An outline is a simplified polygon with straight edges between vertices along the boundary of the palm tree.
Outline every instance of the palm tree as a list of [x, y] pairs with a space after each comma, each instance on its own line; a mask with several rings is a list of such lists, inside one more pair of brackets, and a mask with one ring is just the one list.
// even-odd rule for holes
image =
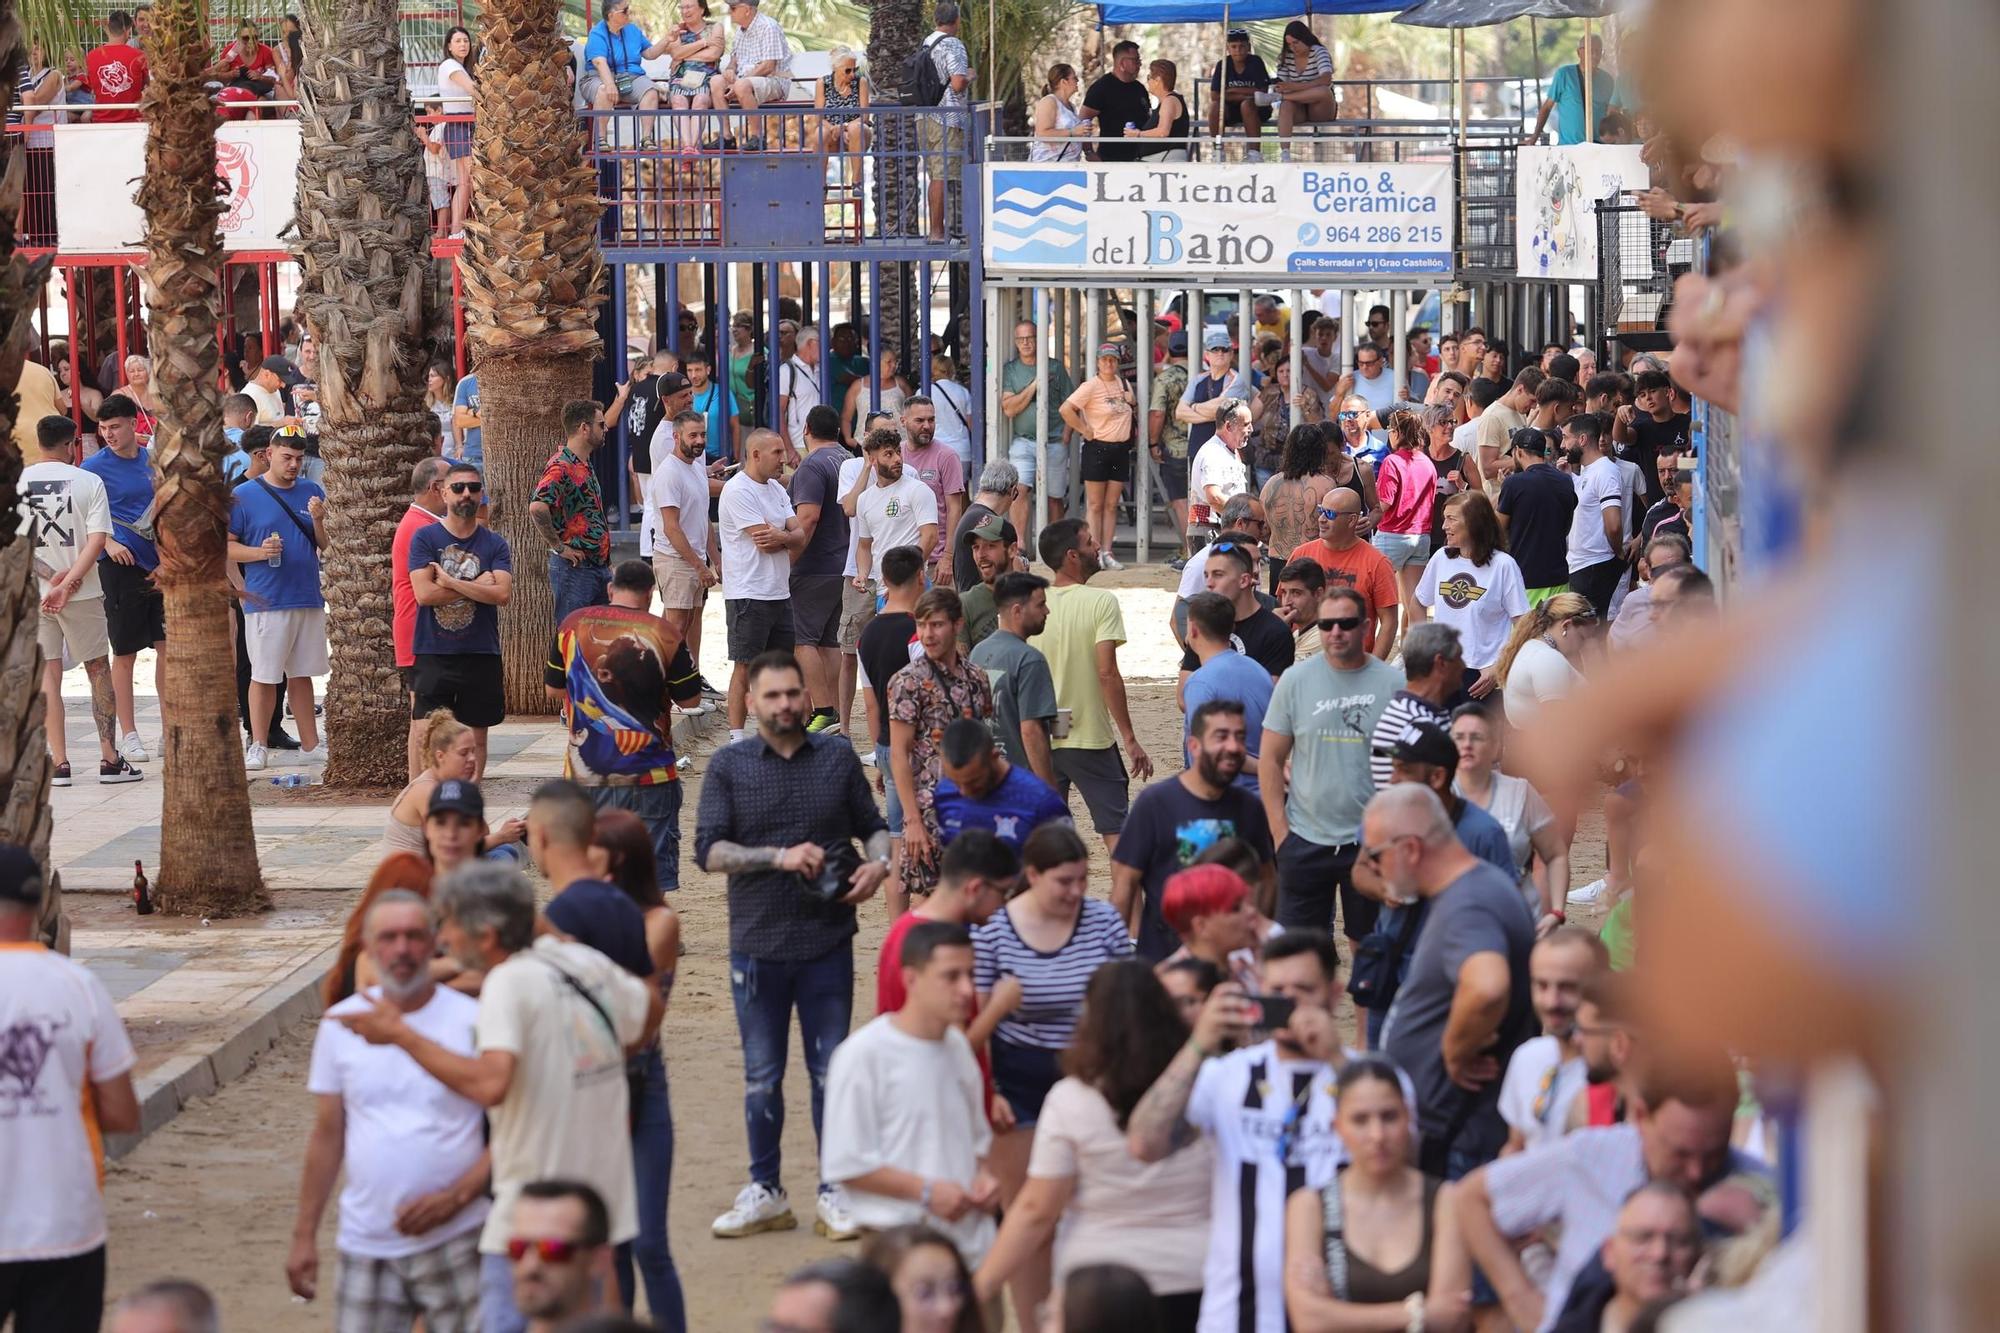
[[[25, 847], [47, 869], [51, 819], [47, 797], [50, 770], [40, 692], [29, 686], [40, 677], [42, 661], [37, 642], [39, 590], [32, 568], [33, 548], [20, 538], [16, 523], [0, 521], [0, 669], [16, 685], [0, 695], [0, 779], [5, 795], [0, 801], [0, 840]], [[4, 172], [0, 172], [0, 516], [17, 513], [17, 484], [24, 463], [13, 434], [19, 404], [14, 389], [30, 335], [29, 321], [48, 272], [48, 260], [32, 263], [15, 254], [15, 229], [25, 177], [25, 159], [15, 136], [7, 136]], [[12, 107], [17, 76], [26, 58], [24, 37], [9, 0], [0, 0], [0, 114]]]
[[[884, 236], [923, 236], [927, 225], [915, 170], [916, 124], [910, 116], [883, 116], [877, 160], [879, 191], [878, 205]], [[901, 78], [904, 61], [919, 47], [927, 31], [922, 0], [878, 0], [870, 6], [867, 54], [875, 100], [889, 105], [901, 102]], [[893, 263], [880, 267], [880, 290], [874, 297], [882, 344], [899, 348], [901, 365], [909, 368], [914, 364], [902, 316], [905, 287], [913, 280], [909, 264]]]
[[325, 572], [332, 665], [326, 705], [330, 785], [385, 785], [404, 780], [409, 709], [393, 656], [390, 551], [395, 529], [407, 506], [413, 468], [430, 450], [422, 383], [434, 349], [429, 218], [424, 164], [404, 75], [396, 0], [316, 0], [303, 8], [302, 121], [297, 217], [303, 278], [296, 309], [318, 340], [321, 437], [328, 497]]
[[221, 358], [217, 342], [223, 251], [217, 223], [222, 211], [215, 148], [216, 114], [203, 83], [212, 58], [204, 0], [158, 0], [147, 54], [152, 73], [143, 100], [148, 129], [144, 173], [137, 200], [144, 213], [150, 344], [161, 411], [151, 453], [159, 475], [156, 525], [168, 632], [161, 702], [164, 729], [160, 866], [155, 891], [162, 910], [185, 915], [240, 916], [270, 905], [258, 864], [235, 700], [234, 639], [224, 572], [230, 495], [220, 468], [226, 448], [220, 413]]
[[472, 201], [461, 261], [469, 336], [479, 388], [486, 476], [500, 510], [494, 522], [513, 548], [517, 576], [511, 602], [500, 618], [507, 703], [512, 712], [550, 712], [542, 684], [543, 664], [554, 627], [552, 594], [543, 570], [547, 546], [528, 519], [528, 504], [547, 459], [560, 445], [563, 404], [592, 395], [592, 365], [603, 347], [594, 320], [605, 295], [596, 232], [600, 216], [595, 175], [582, 158], [583, 134], [570, 107], [568, 47], [560, 32], [560, 7], [545, 0], [501, 0], [482, 6], [485, 23], [472, 155]]

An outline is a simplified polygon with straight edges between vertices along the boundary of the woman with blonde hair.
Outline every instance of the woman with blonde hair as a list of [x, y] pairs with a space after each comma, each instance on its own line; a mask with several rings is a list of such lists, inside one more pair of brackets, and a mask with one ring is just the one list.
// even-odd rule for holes
[[[438, 783], [446, 780], [475, 781], [478, 754], [476, 733], [443, 708], [430, 713], [420, 740], [420, 752], [429, 764], [405, 787], [392, 804], [381, 840], [385, 853], [406, 852], [425, 858], [429, 855], [424, 826], [431, 796]], [[481, 851], [518, 839], [522, 825], [519, 819], [509, 819], [487, 836]]]
[[1081, 160], [1083, 148], [1073, 140], [1092, 137], [1093, 127], [1079, 116], [1073, 105], [1074, 98], [1080, 86], [1080, 79], [1073, 66], [1064, 61], [1049, 66], [1043, 91], [1032, 112], [1035, 142], [1030, 145], [1028, 160], [1032, 162], [1064, 162]]
[[1523, 576], [1514, 558], [1508, 554], [1495, 510], [1483, 492], [1474, 490], [1454, 495], [1445, 502], [1442, 524], [1446, 545], [1431, 555], [1415, 591], [1416, 601], [1433, 612], [1434, 619], [1459, 631], [1466, 676], [1465, 692], [1473, 699], [1485, 699], [1505, 676], [1501, 661], [1512, 625], [1529, 610]]
[[1497, 680], [1504, 690], [1503, 701], [1508, 722], [1517, 728], [1528, 724], [1545, 702], [1567, 695], [1582, 678], [1576, 666], [1588, 644], [1598, 620], [1590, 601], [1580, 593], [1564, 592], [1551, 597], [1518, 620], [1497, 666]]

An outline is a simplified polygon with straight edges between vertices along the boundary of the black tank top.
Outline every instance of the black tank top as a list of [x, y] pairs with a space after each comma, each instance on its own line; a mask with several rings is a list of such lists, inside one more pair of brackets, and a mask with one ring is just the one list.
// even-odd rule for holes
[[[1422, 1200], [1422, 1238], [1418, 1252], [1405, 1267], [1394, 1273], [1382, 1273], [1350, 1250], [1346, 1250], [1346, 1291], [1338, 1294], [1342, 1300], [1358, 1304], [1394, 1304], [1428, 1289], [1434, 1242], [1433, 1228], [1436, 1195], [1441, 1183], [1437, 1178], [1426, 1176]], [[1326, 1192], [1339, 1190], [1339, 1178], [1337, 1174], [1335, 1180], [1322, 1190], [1322, 1208], [1324, 1213]]]
[[[1191, 119], [1187, 109], [1187, 102], [1177, 94], [1170, 94], [1181, 107], [1181, 113], [1171, 124], [1168, 136], [1169, 148], [1177, 147], [1186, 148], [1185, 143], [1174, 143], [1173, 140], [1186, 140], [1189, 136]], [[1142, 128], [1149, 130], [1157, 128], [1159, 121], [1159, 108], [1155, 107], [1149, 114], [1146, 124]]]

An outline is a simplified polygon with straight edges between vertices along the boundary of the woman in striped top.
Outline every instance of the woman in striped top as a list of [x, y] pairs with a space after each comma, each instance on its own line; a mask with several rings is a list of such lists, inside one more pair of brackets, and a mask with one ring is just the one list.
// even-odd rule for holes
[[[1281, 141], [1291, 137], [1296, 125], [1331, 121], [1337, 119], [1337, 100], [1332, 86], [1333, 68], [1330, 53], [1303, 21], [1295, 20], [1287, 24], [1283, 34], [1283, 54], [1274, 76], [1273, 89], [1279, 96], [1278, 131]], [[1286, 152], [1290, 146], [1280, 144]]]
[[[1046, 1095], [1060, 1077], [1059, 1054], [1070, 1045], [1092, 974], [1105, 962], [1132, 956], [1133, 942], [1117, 911], [1106, 901], [1087, 897], [1088, 852], [1072, 826], [1051, 823], [1034, 830], [1022, 848], [1027, 884], [999, 913], [973, 931], [980, 1024], [995, 1023], [989, 1049], [994, 1084], [1010, 1115], [995, 1119], [996, 1136], [989, 1162], [1000, 1182], [1003, 1205], [1010, 1207], [1024, 1185], [1034, 1128]], [[1033, 1309], [1048, 1292], [1050, 1254], [1046, 1245], [1017, 1272], [1012, 1286], [1020, 1309]]]

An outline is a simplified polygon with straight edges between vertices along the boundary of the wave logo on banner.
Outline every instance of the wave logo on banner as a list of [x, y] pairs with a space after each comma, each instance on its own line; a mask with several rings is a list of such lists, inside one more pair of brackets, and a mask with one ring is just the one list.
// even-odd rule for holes
[[1015, 172], [996, 170], [993, 177], [993, 208], [989, 222], [991, 245], [997, 259], [1012, 264], [1083, 264], [1086, 255], [1088, 194], [1085, 172]]

